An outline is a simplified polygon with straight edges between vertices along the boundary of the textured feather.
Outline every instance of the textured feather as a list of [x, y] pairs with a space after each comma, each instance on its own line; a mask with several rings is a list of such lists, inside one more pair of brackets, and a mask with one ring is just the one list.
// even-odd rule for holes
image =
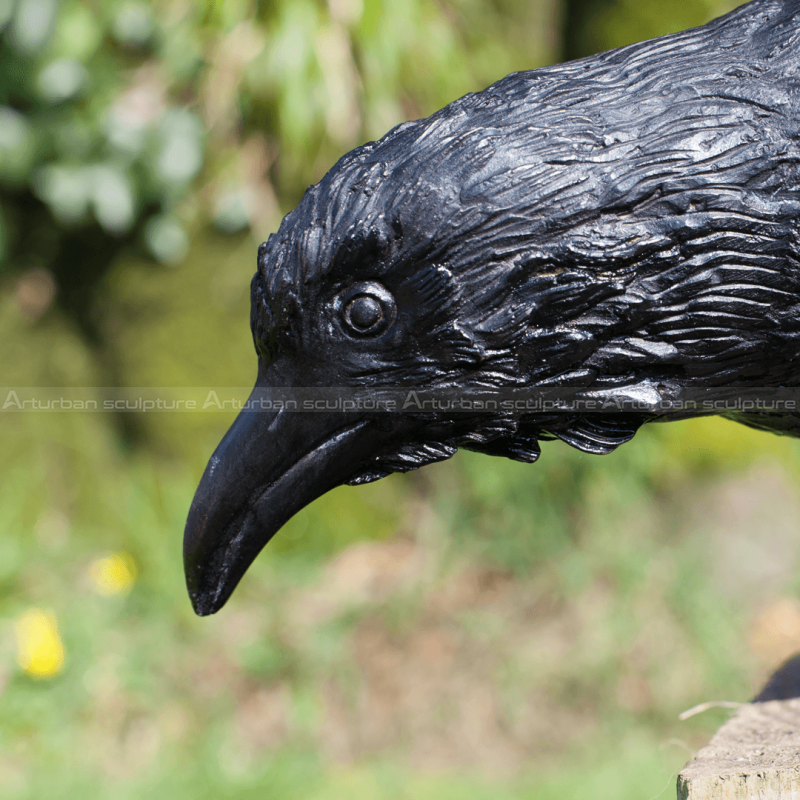
[[[354, 280], [380, 281], [397, 299], [398, 319], [391, 347], [308, 371], [317, 381], [343, 385], [507, 388], [565, 386], [625, 392], [627, 387], [663, 381], [678, 389], [721, 386], [792, 387], [800, 384], [800, 15], [798, 0], [757, 0], [706, 26], [550, 68], [512, 74], [482, 92], [463, 97], [427, 119], [406, 123], [343, 157], [262, 246], [253, 287], [253, 327], [258, 350], [266, 359], [306, 350], [321, 332], [314, 321], [330, 295]], [[380, 455], [353, 482], [446, 458], [459, 446], [530, 461], [538, 457], [537, 437], [550, 435], [588, 452], [607, 453], [630, 438], [653, 414], [555, 416], [547, 419], [498, 414], [477, 424], [472, 441], [462, 419], [434, 418], [439, 428]], [[773, 422], [756, 415], [741, 421], [792, 434], [800, 425], [790, 414]]]

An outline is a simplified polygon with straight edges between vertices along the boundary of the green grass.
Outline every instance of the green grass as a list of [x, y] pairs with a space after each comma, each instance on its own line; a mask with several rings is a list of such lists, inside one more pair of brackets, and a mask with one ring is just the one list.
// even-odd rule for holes
[[[718, 711], [678, 724], [677, 713], [704, 699], [747, 699], [758, 666], [747, 651], [748, 597], [733, 602], [716, 591], [703, 560], [703, 534], [682, 528], [685, 507], [706, 486], [767, 456], [794, 476], [796, 447], [721, 421], [657, 427], [607, 459], [590, 458], [556, 444], [547, 447], [541, 463], [532, 467], [466, 453], [416, 476], [394, 477], [369, 487], [337, 490], [302, 513], [258, 561], [225, 611], [209, 619], [194, 618], [185, 594], [180, 559], [181, 532], [198, 470], [153, 456], [123, 456], [98, 415], [8, 414], [1, 418], [10, 460], [0, 484], [0, 613], [4, 619], [0, 669], [4, 682], [0, 718], [0, 781], [8, 798], [138, 797], [467, 798], [670, 798], [673, 774], [724, 718]], [[410, 542], [427, 555], [422, 577], [352, 600], [336, 600], [333, 560], [368, 534], [376, 542]], [[17, 667], [11, 622], [32, 606], [53, 610], [67, 654], [66, 668], [49, 681], [30, 678]], [[128, 596], [102, 597], [91, 585], [90, 564], [110, 551], [130, 553], [139, 575]], [[477, 720], [473, 742], [461, 732], [482, 692], [498, 723]], [[345, 703], [338, 718], [349, 744], [341, 751], [331, 744], [331, 696]], [[321, 598], [334, 604], [321, 618], [301, 616]], [[425, 642], [444, 649], [446, 662], [426, 661]], [[433, 694], [429, 707], [414, 704], [414, 689]], [[400, 681], [399, 688], [375, 688], [375, 680]], [[681, 475], [668, 452], [682, 452]]]

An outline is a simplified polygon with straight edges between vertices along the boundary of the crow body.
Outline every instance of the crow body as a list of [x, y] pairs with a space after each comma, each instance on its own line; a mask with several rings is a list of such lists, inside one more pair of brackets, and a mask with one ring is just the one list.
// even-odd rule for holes
[[[251, 322], [260, 366], [256, 387], [359, 387], [367, 392], [400, 386], [452, 389], [510, 390], [557, 387], [631, 398], [718, 387], [789, 388], [800, 386], [800, 8], [799, 0], [757, 0], [701, 28], [545, 69], [509, 75], [481, 93], [467, 95], [426, 119], [406, 123], [343, 157], [260, 248], [252, 290]], [[185, 552], [189, 592], [199, 614], [219, 609], [261, 547], [294, 512], [336, 484], [365, 482], [450, 457], [460, 447], [530, 462], [537, 459], [541, 439], [558, 438], [589, 452], [605, 454], [632, 437], [645, 421], [681, 417], [651, 410], [608, 413], [312, 414], [242, 414], [209, 463], [186, 523]], [[800, 435], [800, 413], [736, 414], [739, 421], [778, 432]]]

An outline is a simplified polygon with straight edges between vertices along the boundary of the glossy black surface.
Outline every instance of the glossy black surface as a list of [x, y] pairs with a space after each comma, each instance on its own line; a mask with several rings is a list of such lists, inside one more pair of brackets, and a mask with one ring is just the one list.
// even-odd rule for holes
[[[465, 96], [427, 119], [407, 123], [343, 157], [260, 248], [252, 290], [252, 327], [259, 360], [258, 387], [356, 387], [377, 393], [388, 387], [532, 389], [558, 386], [625, 397], [680, 396], [683, 391], [717, 387], [792, 388], [800, 381], [800, 1], [758, 0], [704, 27], [557, 66], [510, 75], [482, 92]], [[629, 440], [645, 421], [692, 415], [686, 411], [655, 413], [648, 410], [613, 413], [285, 413], [242, 414], [211, 459], [193, 502], [184, 536], [189, 592], [198, 614], [219, 610], [261, 547], [295, 512], [334, 485], [365, 482], [450, 457], [460, 447], [531, 462], [539, 456], [539, 440], [557, 437], [587, 452], [606, 453]], [[756, 411], [734, 415], [744, 423], [793, 435], [800, 431], [800, 415]]]

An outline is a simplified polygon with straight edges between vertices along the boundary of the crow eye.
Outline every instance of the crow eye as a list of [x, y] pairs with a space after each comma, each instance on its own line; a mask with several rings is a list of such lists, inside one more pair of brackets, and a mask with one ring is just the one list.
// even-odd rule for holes
[[368, 295], [360, 295], [350, 301], [345, 311], [345, 317], [350, 326], [361, 332], [367, 332], [381, 324], [383, 318], [383, 310], [378, 300]]
[[396, 313], [394, 298], [382, 285], [376, 282], [364, 282], [350, 287], [335, 298], [334, 304], [340, 318], [344, 330], [351, 335], [360, 336], [376, 336], [384, 332], [394, 320]]

